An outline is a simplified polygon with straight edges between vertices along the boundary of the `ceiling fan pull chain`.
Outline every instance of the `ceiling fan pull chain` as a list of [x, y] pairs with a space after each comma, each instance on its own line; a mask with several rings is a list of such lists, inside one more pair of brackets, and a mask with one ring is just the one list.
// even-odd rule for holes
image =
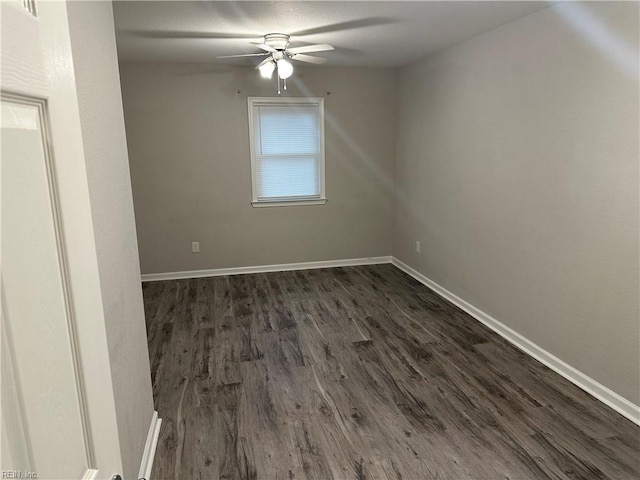
[[280, 78], [278, 74], [277, 79], [277, 92], [279, 96], [281, 94], [280, 85]]
[[283, 79], [284, 90], [286, 91], [287, 89], [287, 83], [286, 79]]

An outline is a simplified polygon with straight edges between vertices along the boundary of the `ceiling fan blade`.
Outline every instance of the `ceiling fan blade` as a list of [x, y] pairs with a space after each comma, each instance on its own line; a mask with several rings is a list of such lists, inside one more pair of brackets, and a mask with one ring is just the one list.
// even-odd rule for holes
[[257, 65], [256, 65], [255, 69], [260, 69], [260, 67], [261, 67], [267, 63], [268, 63], [273, 60], [272, 59], [270, 55], [269, 57], [266, 58], [261, 62]]
[[267, 53], [253, 53], [249, 54], [239, 54], [235, 55], [217, 56], [216, 58], [220, 59], [229, 58], [249, 57], [270, 55]]
[[294, 60], [311, 63], [316, 64], [322, 64], [327, 62], [326, 58], [319, 57], [303, 54], [296, 54], [291, 57], [293, 61]]
[[291, 33], [292, 36], [303, 36], [324, 33], [330, 33], [338, 31], [354, 29], [387, 24], [394, 23], [397, 21], [392, 18], [378, 17], [370, 17], [372, 18], [367, 18], [341, 22], [329, 25], [297, 31], [298, 32]]
[[299, 47], [287, 48], [287, 52], [294, 54], [307, 53], [326, 51], [334, 50], [335, 49], [332, 45], [326, 44], [319, 44], [317, 45], [313, 45], [303, 46]]
[[136, 36], [148, 38], [175, 39], [242, 39], [253, 40], [260, 37], [259, 35], [228, 33], [223, 32], [185, 31], [161, 31], [139, 30], [132, 30], [127, 33], [129, 33]]
[[262, 43], [252, 42], [248, 42], [268, 52], [275, 52], [278, 51], [274, 48], [266, 44]]

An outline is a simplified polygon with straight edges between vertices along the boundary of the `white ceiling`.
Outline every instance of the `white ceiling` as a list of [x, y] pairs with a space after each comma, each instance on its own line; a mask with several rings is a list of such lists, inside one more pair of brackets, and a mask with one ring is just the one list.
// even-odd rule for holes
[[257, 61], [252, 58], [226, 60], [215, 58], [220, 55], [261, 52], [249, 41], [260, 41], [263, 34], [274, 32], [291, 34], [291, 46], [328, 42], [336, 47], [336, 51], [317, 53], [329, 59], [327, 65], [398, 67], [549, 6], [548, 2], [528, 1], [294, 1], [115, 1], [114, 9], [120, 61], [163, 62], [184, 62], [249, 65]]

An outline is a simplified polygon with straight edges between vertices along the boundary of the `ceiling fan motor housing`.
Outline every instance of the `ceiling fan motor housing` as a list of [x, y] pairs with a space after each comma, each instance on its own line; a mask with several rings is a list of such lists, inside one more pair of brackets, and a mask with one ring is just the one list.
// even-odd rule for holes
[[277, 33], [271, 33], [264, 36], [264, 43], [269, 46], [277, 50], [285, 50], [289, 44], [289, 40], [290, 36], [285, 34]]

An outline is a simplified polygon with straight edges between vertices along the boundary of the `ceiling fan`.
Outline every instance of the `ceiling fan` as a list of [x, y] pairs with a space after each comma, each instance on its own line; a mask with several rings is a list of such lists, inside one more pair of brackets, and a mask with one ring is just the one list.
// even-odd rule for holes
[[[250, 42], [257, 37], [252, 33], [219, 32], [215, 31], [195, 31], [171, 30], [167, 31], [145, 30], [130, 30], [131, 34], [146, 38], [189, 40], [196, 39], [200, 40], [217, 39], [243, 39], [263, 50], [263, 52], [220, 56], [216, 58], [257, 57], [265, 57], [256, 67], [264, 78], [272, 78], [273, 72], [277, 70], [278, 86], [278, 93], [280, 93], [280, 83], [282, 79], [286, 90], [286, 79], [292, 75], [293, 70], [292, 60], [318, 64], [325, 63], [327, 59], [307, 54], [317, 52], [334, 50], [334, 46], [327, 44], [310, 45], [298, 47], [289, 47], [290, 35], [279, 33], [271, 33], [264, 36], [262, 42]], [[375, 17], [370, 17], [351, 20], [289, 32], [297, 39], [306, 36], [379, 26], [396, 22], [395, 18]], [[345, 51], [349, 49], [340, 48]]]
[[280, 80], [283, 81], [284, 88], [286, 91], [286, 79], [292, 75], [293, 71], [293, 67], [291, 60], [299, 61], [316, 64], [320, 64], [325, 63], [328, 59], [306, 54], [317, 52], [334, 50], [333, 46], [329, 44], [320, 44], [295, 47], [289, 47], [290, 35], [279, 33], [265, 34], [263, 43], [249, 42], [265, 52], [219, 56], [216, 58], [262, 57], [266, 57], [256, 67], [260, 72], [261, 76], [268, 79], [272, 77], [274, 71], [277, 71], [278, 81], [278, 94], [280, 94]]

